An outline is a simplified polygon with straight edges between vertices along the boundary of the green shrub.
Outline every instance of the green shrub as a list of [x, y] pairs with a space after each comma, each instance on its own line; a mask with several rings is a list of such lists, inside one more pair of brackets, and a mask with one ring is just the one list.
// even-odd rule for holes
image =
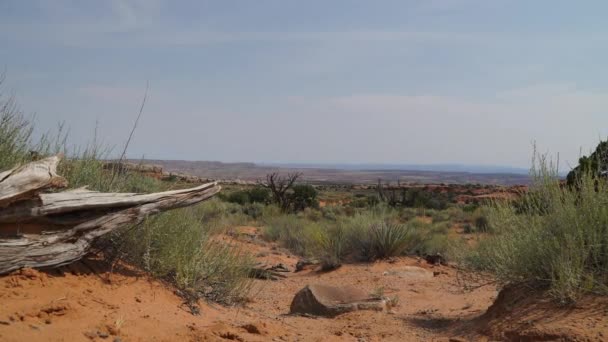
[[304, 219], [299, 218], [295, 215], [289, 214], [276, 217], [270, 218], [263, 232], [263, 237], [269, 241], [277, 241], [282, 246], [288, 249], [298, 255], [305, 256], [309, 255], [309, 249], [310, 245], [308, 241], [307, 230], [312, 229], [316, 229], [315, 224]]
[[292, 207], [294, 211], [301, 211], [307, 208], [319, 208], [318, 198], [317, 200], [318, 193], [316, 189], [311, 185], [305, 184], [299, 184], [292, 187], [292, 192], [289, 197]]
[[429, 210], [426, 214], [431, 216], [434, 223], [443, 222], [449, 221], [451, 218], [450, 213], [446, 210]]
[[567, 184], [570, 186], [577, 186], [580, 182], [582, 177], [586, 176], [590, 176], [593, 178], [600, 178], [608, 169], [608, 141], [601, 141], [598, 145], [593, 153], [589, 156], [582, 156], [579, 160], [579, 165], [569, 172], [567, 176]]
[[[28, 159], [29, 151], [33, 148], [32, 137], [34, 126], [23, 114], [19, 109], [14, 97], [5, 97], [0, 88], [0, 171], [12, 168]], [[2, 86], [4, 76], [0, 74], [0, 87]]]
[[608, 294], [608, 186], [604, 180], [599, 181], [592, 174], [582, 175], [574, 188], [562, 187], [555, 173], [543, 160], [538, 171], [535, 171], [535, 183], [522, 203], [529, 203], [524, 210], [508, 203], [496, 203], [490, 209], [488, 216], [496, 235], [481, 241], [478, 250], [468, 260], [472, 266], [495, 273], [502, 283], [527, 283], [545, 286], [560, 300], [573, 300], [582, 293], [589, 292]]
[[339, 206], [328, 206], [321, 208], [321, 213], [323, 218], [330, 221], [336, 221], [341, 214], [342, 216], [341, 207]]
[[242, 190], [240, 191], [235, 191], [227, 195], [226, 200], [227, 202], [232, 203], [243, 205], [247, 204], [251, 202], [249, 194], [247, 191]]
[[394, 223], [381, 222], [375, 224], [370, 227], [370, 231], [372, 238], [372, 250], [375, 258], [384, 258], [396, 256], [399, 256], [411, 246], [411, 231], [407, 225], [394, 224]]
[[264, 205], [260, 203], [254, 202], [256, 203], [251, 203], [244, 206], [243, 206], [242, 210], [244, 214], [248, 216], [254, 220], [257, 220], [263, 217], [264, 211]]
[[321, 261], [323, 270], [333, 269], [341, 265], [342, 261], [346, 255], [350, 252], [350, 248], [346, 229], [343, 225], [337, 224], [331, 224], [327, 226], [314, 225], [308, 232], [307, 237], [309, 239], [312, 253]]
[[369, 202], [367, 198], [355, 198], [347, 204], [350, 206], [356, 208], [365, 208], [369, 206]]
[[476, 217], [474, 222], [475, 226], [477, 232], [487, 232], [490, 230], [490, 226], [488, 218], [482, 214], [480, 214], [480, 215]]
[[230, 303], [240, 301], [246, 297], [251, 283], [247, 276], [253, 260], [238, 249], [221, 242], [216, 242], [212, 238], [216, 225], [204, 225], [200, 219], [203, 204], [196, 207], [175, 210], [160, 214], [145, 221], [143, 225], [115, 238], [115, 245], [120, 245], [120, 251], [127, 260], [143, 268], [158, 277], [165, 278], [190, 295], [195, 296], [202, 294], [207, 298], [216, 301]]
[[404, 191], [402, 197], [401, 204], [407, 207], [423, 208], [441, 210], [446, 209], [448, 205], [449, 200], [445, 194], [437, 193], [416, 188], [411, 188]]
[[260, 186], [256, 186], [248, 191], [248, 195], [251, 202], [254, 203], [267, 204], [271, 202], [271, 194], [269, 189]]
[[369, 211], [363, 214], [358, 214], [345, 220], [341, 224], [345, 225], [351, 250], [349, 254], [355, 254], [359, 260], [372, 260], [380, 258], [385, 258], [400, 255], [412, 246], [414, 234], [411, 226], [403, 225], [396, 223], [394, 211], [385, 212], [377, 211]]

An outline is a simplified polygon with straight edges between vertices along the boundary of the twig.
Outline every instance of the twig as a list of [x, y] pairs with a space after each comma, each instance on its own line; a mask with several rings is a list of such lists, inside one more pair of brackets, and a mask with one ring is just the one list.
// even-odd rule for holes
[[[149, 87], [149, 81], [146, 82], [146, 87], [143, 99], [140, 108], [138, 115], [133, 125], [128, 138], [126, 142], [122, 153], [119, 159], [118, 164], [118, 172], [120, 172], [121, 164], [126, 154], [127, 150], [142, 114], [147, 98]], [[111, 188], [117, 171], [115, 169], [114, 171], [109, 185]]]

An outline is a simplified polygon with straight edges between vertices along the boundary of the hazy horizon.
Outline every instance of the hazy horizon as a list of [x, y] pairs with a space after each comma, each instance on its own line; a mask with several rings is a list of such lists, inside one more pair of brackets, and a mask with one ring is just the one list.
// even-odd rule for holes
[[61, 1], [7, 1], [0, 3], [0, 64], [7, 67], [4, 89], [15, 94], [24, 113], [35, 113], [40, 131], [52, 130], [58, 122], [65, 122], [73, 144], [90, 142], [97, 124], [100, 140], [121, 150], [140, 106], [147, 80], [151, 84], [144, 112], [128, 152], [130, 158], [276, 163], [445, 165], [449, 164], [529, 168], [535, 140], [540, 153], [559, 154], [562, 171], [576, 165], [581, 152], [586, 155], [608, 132], [608, 70], [602, 68], [608, 55], [608, 28], [603, 14], [608, 10], [607, 2], [534, 1], [430, 0], [407, 1], [313, 0], [208, 1], [116, 0], [106, 2], [62, 0]]

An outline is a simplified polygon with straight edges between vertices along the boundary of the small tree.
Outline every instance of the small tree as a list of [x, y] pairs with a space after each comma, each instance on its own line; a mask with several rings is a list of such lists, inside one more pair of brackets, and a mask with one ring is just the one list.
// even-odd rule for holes
[[319, 204], [317, 198], [318, 193], [316, 189], [311, 185], [307, 184], [303, 184], [299, 185], [293, 185], [293, 192], [290, 196], [291, 203], [294, 211], [299, 211], [303, 210], [307, 208], [318, 208]]
[[302, 174], [300, 173], [289, 173], [286, 177], [280, 176], [278, 172], [274, 172], [266, 176], [266, 183], [262, 185], [270, 190], [274, 201], [280, 208], [284, 212], [289, 211], [291, 202], [290, 197], [288, 190], [292, 189], [293, 185]]

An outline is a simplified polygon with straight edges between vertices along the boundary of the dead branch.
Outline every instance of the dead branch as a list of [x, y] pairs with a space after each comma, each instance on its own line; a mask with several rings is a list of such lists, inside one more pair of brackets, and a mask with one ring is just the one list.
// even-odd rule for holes
[[266, 183], [262, 185], [271, 190], [271, 192], [275, 201], [283, 211], [288, 211], [290, 204], [289, 197], [287, 191], [291, 189], [294, 184], [303, 174], [298, 172], [294, 173], [288, 173], [286, 177], [280, 176], [278, 172], [274, 172], [267, 175]]
[[95, 239], [119, 228], [140, 223], [149, 216], [163, 211], [192, 205], [210, 198], [222, 189], [215, 183], [208, 183], [194, 188], [147, 194], [117, 193], [103, 193], [81, 189], [57, 193], [40, 193], [43, 189], [66, 185], [66, 181], [55, 173], [59, 157], [50, 157], [0, 174], [0, 274], [24, 267], [44, 267], [65, 265], [81, 258], [88, 253]]

